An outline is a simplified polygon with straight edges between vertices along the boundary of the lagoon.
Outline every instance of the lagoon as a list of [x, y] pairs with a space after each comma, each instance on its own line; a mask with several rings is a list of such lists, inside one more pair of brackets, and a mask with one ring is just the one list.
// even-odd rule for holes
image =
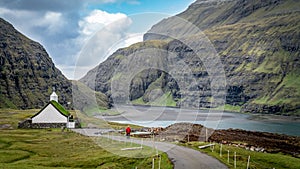
[[172, 124], [182, 122], [186, 122], [198, 124], [201, 124], [207, 127], [215, 129], [227, 129], [231, 128], [236, 129], [240, 129], [252, 131], [257, 131], [266, 132], [277, 133], [296, 136], [300, 136], [300, 119], [295, 117], [293, 118], [289, 117], [266, 115], [255, 115], [238, 113], [228, 112], [224, 112], [212, 110], [195, 110], [179, 108], [144, 106], [135, 106], [124, 105], [120, 106], [116, 106], [114, 109], [122, 114], [115, 116], [97, 116], [97, 117], [105, 120], [114, 122], [132, 124], [139, 125], [147, 127], [166, 127]]

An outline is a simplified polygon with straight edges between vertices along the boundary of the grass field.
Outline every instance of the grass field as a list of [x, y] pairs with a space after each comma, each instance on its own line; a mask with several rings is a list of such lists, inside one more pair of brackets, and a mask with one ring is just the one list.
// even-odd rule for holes
[[[43, 168], [47, 169], [56, 168], [101, 168], [106, 169], [125, 168], [152, 168], [152, 156], [139, 156], [140, 152], [130, 152], [131, 154], [142, 158], [131, 158], [118, 156], [103, 148], [94, 142], [91, 138], [69, 131], [62, 132], [61, 129], [16, 129], [17, 123], [27, 117], [33, 115], [37, 111], [30, 110], [22, 111], [5, 109], [7, 110], [0, 110], [0, 136], [0, 168], [11, 169], [27, 169]], [[165, 153], [162, 156], [162, 168], [172, 168], [172, 165]], [[145, 148], [145, 151], [151, 152], [151, 148]]]
[[[272, 168], [281, 169], [287, 169], [285, 168], [294, 169], [299, 169], [300, 167], [300, 159], [286, 155], [280, 154], [281, 153], [275, 154], [257, 152], [246, 150], [245, 149], [233, 146], [226, 145], [222, 145], [222, 158], [220, 155], [220, 144], [216, 144], [213, 149], [213, 151], [212, 152], [212, 147], [210, 147], [203, 149], [199, 149], [198, 146], [205, 145], [209, 143], [199, 142], [189, 142], [182, 145], [187, 146], [193, 148], [199, 151], [207, 153], [207, 154], [216, 158], [226, 165], [230, 168], [234, 168], [234, 152], [236, 152], [236, 168], [241, 169], [246, 169], [247, 167], [247, 161], [250, 154], [249, 169], [274, 169]], [[229, 151], [229, 164], [228, 161], [228, 149]]]
[[161, 106], [165, 106], [176, 107], [176, 100], [175, 102], [172, 96], [171, 92], [166, 92], [168, 93], [164, 93], [164, 95], [163, 95], [155, 100], [156, 101], [148, 102], [144, 102], [142, 97], [141, 97], [138, 99], [132, 101], [131, 100], [132, 104], [139, 105], [144, 105]]

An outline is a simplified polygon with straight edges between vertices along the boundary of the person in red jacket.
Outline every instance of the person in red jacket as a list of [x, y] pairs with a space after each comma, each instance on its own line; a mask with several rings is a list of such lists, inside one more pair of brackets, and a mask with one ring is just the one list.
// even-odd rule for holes
[[131, 129], [129, 125], [128, 125], [126, 129], [126, 134], [127, 138], [130, 138]]

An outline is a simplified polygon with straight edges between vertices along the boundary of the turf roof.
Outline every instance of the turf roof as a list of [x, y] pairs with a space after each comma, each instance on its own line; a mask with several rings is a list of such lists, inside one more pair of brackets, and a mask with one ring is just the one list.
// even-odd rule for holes
[[64, 107], [57, 102], [53, 100], [52, 99], [51, 104], [57, 108], [55, 109], [57, 109], [66, 116], [69, 116], [70, 114]]

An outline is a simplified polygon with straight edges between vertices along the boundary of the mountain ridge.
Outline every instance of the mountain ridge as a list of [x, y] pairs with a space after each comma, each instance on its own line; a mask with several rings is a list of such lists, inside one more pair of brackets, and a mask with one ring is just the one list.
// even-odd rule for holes
[[57, 69], [44, 48], [38, 43], [31, 40], [16, 30], [12, 25], [0, 17], [0, 30], [1, 28], [0, 37], [0, 63], [1, 67], [0, 71], [1, 101], [0, 107], [20, 108], [24, 109], [29, 108], [40, 108], [45, 105], [45, 103], [49, 101], [49, 97], [52, 91], [52, 88], [55, 87], [56, 91], [59, 95], [59, 102], [65, 106], [68, 106], [66, 102], [71, 102], [71, 98], [69, 94], [71, 91], [71, 84], [64, 76], [59, 69]]
[[47, 53], [43, 46], [25, 36], [13, 27], [14, 26], [0, 17], [0, 100], [0, 108], [26, 109], [37, 108], [41, 108], [49, 102], [49, 97], [54, 87], [58, 97], [59, 103], [68, 109], [72, 109], [83, 110], [90, 106], [98, 106], [104, 109], [109, 108], [108, 98], [100, 92], [94, 92], [79, 82], [75, 81], [71, 81], [66, 78], [58, 68], [56, 68], [51, 58]]
[[[299, 24], [300, 2], [292, 0], [284, 1], [278, 0], [258, 1], [202, 1], [198, 0], [189, 6], [187, 10], [181, 13], [176, 16], [184, 19], [200, 28], [212, 43], [219, 55], [224, 67], [227, 84], [227, 89], [226, 104], [240, 107], [242, 112], [279, 114], [292, 115], [299, 115], [300, 105], [299, 99], [300, 95], [299, 80], [300, 82], [300, 65], [299, 61], [300, 39]], [[176, 25], [171, 21], [175, 17], [170, 17], [161, 21], [152, 27], [144, 36], [144, 42], [139, 43], [126, 48], [120, 49], [108, 58], [110, 64], [103, 62], [85, 77], [80, 80], [89, 86], [105, 93], [111, 98], [113, 98], [110, 88], [112, 79], [117, 78], [111, 73], [107, 76], [99, 76], [92, 82], [86, 77], [98, 72], [112, 72], [118, 68], [120, 62], [132, 54], [140, 51], [147, 47], [162, 49], [176, 54], [179, 59], [188, 63], [199, 84], [193, 87], [194, 92], [201, 91], [200, 106], [208, 108], [213, 106], [214, 100], [212, 96], [209, 76], [200, 61], [193, 63], [193, 53], [188, 47], [181, 43], [161, 35], [165, 31], [176, 33], [185, 32], [180, 24]], [[132, 81], [130, 88], [136, 90], [130, 90], [130, 101], [138, 99], [146, 104], [149, 100], [149, 93], [153, 96], [152, 100], [161, 97], [169, 92], [172, 92], [172, 99], [176, 102], [177, 106], [182, 106], [182, 99], [191, 107], [198, 107], [194, 100], [185, 100], [182, 96], [185, 92], [179, 89], [175, 86], [169, 85], [172, 80], [166, 76], [161, 81], [161, 71], [157, 70], [152, 70], [147, 73], [143, 72], [137, 75]], [[166, 56], [159, 53], [158, 58], [162, 58]], [[163, 85], [151, 85], [152, 83], [161, 84]], [[91, 83], [95, 83], [95, 86], [90, 86]]]
[[0, 87], [1, 94], [0, 98], [1, 102], [0, 107], [3, 108], [7, 107], [12, 108], [20, 108], [24, 109], [31, 108], [40, 108], [48, 102], [48, 100], [54, 86], [59, 96], [59, 102], [65, 106], [68, 106], [67, 102], [71, 102], [70, 92], [72, 92], [71, 87], [71, 83], [64, 76], [59, 69], [57, 69], [44, 48], [38, 43], [31, 40], [16, 30], [12, 25], [0, 17], [0, 27], [1, 31], [0, 36], [0, 66], [1, 64], [0, 73]]

